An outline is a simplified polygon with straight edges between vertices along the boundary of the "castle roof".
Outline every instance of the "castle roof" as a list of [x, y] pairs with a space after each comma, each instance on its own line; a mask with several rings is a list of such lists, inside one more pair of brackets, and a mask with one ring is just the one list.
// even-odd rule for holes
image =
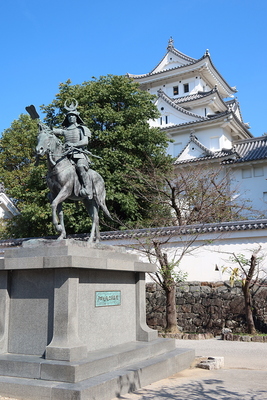
[[167, 52], [158, 65], [149, 72], [141, 75], [129, 74], [127, 75], [130, 77], [144, 85], [164, 79], [171, 78], [189, 73], [199, 73], [208, 84], [211, 87], [218, 86], [218, 89], [223, 98], [232, 96], [237, 91], [235, 87], [231, 87], [217, 70], [212, 62], [208, 51], [205, 52], [204, 56], [198, 59], [191, 58], [174, 48], [172, 39], [170, 39], [167, 49]]
[[242, 123], [239, 118], [235, 115], [234, 111], [228, 109], [225, 111], [220, 113], [212, 114], [214, 115], [209, 115], [198, 120], [190, 121], [174, 125], [165, 126], [162, 130], [163, 130], [170, 134], [170, 135], [175, 134], [180, 130], [184, 130], [184, 128], [189, 127], [193, 129], [195, 127], [199, 127], [205, 125], [211, 125], [215, 123], [231, 123], [243, 138], [247, 139], [253, 137], [253, 136], [249, 131], [246, 126], [246, 124]]
[[[200, 91], [196, 93], [176, 98], [172, 99], [175, 104], [179, 104], [183, 107], [194, 106], [198, 106], [202, 104], [213, 103], [216, 110], [221, 112], [231, 108], [230, 107], [227, 102], [224, 101], [221, 96], [217, 89], [217, 87], [216, 87], [211, 90], [206, 92]], [[235, 99], [228, 101], [232, 108], [232, 103], [234, 103]]]
[[[255, 138], [252, 139], [242, 140], [234, 142], [234, 146], [233, 147], [238, 157], [236, 160], [231, 161], [231, 163], [242, 163], [246, 162], [257, 161], [267, 159], [267, 136], [263, 136]], [[230, 163], [230, 159], [229, 162], [227, 163]]]
[[197, 119], [198, 120], [202, 120], [206, 118], [197, 114], [187, 110], [184, 108], [180, 106], [167, 95], [166, 94], [162, 89], [159, 89], [157, 93], [159, 98], [161, 98], [165, 101], [171, 106], [182, 113], [188, 115]]

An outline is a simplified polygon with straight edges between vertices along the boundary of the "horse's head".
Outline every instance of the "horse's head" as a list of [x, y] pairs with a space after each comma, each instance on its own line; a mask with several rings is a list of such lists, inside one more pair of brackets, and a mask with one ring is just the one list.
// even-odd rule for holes
[[39, 156], [43, 156], [48, 152], [51, 147], [50, 139], [51, 135], [49, 133], [44, 131], [40, 131], [37, 138], [36, 154]]
[[50, 153], [53, 155], [55, 151], [61, 143], [61, 141], [54, 135], [53, 131], [46, 129], [41, 129], [39, 133], [37, 138], [36, 155], [41, 157], [45, 155], [46, 154]]

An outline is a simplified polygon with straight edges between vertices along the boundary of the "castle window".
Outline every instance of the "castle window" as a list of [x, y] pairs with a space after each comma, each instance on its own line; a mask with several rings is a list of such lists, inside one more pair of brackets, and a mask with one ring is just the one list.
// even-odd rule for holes
[[189, 91], [189, 83], [187, 83], [183, 85], [184, 87], [184, 93], [188, 93]]
[[244, 168], [246, 169], [242, 169], [242, 178], [244, 179], [251, 178], [252, 174], [251, 172], [251, 168]]
[[254, 177], [259, 177], [264, 175], [264, 172], [262, 167], [254, 167], [253, 170]]
[[179, 94], [179, 90], [178, 86], [174, 86], [173, 89], [173, 95], [178, 95]]
[[165, 119], [165, 123], [168, 124], [168, 116], [166, 114]]

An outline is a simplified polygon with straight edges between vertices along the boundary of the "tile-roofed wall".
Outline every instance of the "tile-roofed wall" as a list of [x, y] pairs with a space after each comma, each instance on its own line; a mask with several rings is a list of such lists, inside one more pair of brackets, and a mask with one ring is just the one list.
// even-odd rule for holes
[[[217, 232], [226, 232], [245, 231], [262, 230], [267, 229], [267, 219], [260, 219], [256, 220], [246, 220], [215, 223], [184, 226], [173, 226], [141, 229], [117, 231], [113, 231], [101, 232], [101, 239], [102, 241], [144, 238], [154, 236], [174, 236], [180, 237], [181, 235], [196, 234], [203, 234]], [[25, 238], [21, 239], [16, 239], [0, 240], [0, 248], [17, 247], [21, 246], [23, 242], [32, 239], [40, 239], [38, 238]], [[89, 238], [85, 234], [69, 235], [68, 238], [73, 238], [79, 240], [85, 240]], [[54, 237], [47, 237], [47, 239], [53, 240], [57, 239]]]

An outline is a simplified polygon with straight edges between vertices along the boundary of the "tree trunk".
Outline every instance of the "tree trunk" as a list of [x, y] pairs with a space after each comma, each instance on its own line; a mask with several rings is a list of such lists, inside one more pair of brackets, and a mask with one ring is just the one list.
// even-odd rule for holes
[[165, 288], [166, 298], [166, 332], [173, 333], [179, 333], [179, 330], [177, 326], [177, 322], [176, 301], [176, 288], [175, 284], [174, 284], [169, 287]]
[[248, 285], [244, 285], [246, 286], [243, 286], [243, 290], [245, 305], [245, 309], [247, 325], [248, 333], [253, 335], [256, 334], [256, 330], [253, 317], [252, 306], [252, 300], [250, 292]]
[[166, 297], [166, 332], [173, 333], [179, 333], [177, 325], [176, 299], [176, 287], [174, 279], [172, 275], [173, 266], [169, 264], [167, 254], [162, 252], [159, 242], [153, 241], [154, 248], [156, 257], [160, 264], [160, 271], [162, 278], [161, 287], [164, 289]]
[[252, 298], [250, 290], [251, 282], [252, 281], [256, 266], [257, 262], [257, 258], [256, 257], [259, 250], [258, 248], [258, 251], [254, 252], [251, 257], [250, 263], [250, 267], [244, 284], [243, 283], [242, 290], [244, 295], [245, 307], [246, 318], [248, 331], [249, 334], [256, 334], [256, 330], [253, 317], [252, 306]]

